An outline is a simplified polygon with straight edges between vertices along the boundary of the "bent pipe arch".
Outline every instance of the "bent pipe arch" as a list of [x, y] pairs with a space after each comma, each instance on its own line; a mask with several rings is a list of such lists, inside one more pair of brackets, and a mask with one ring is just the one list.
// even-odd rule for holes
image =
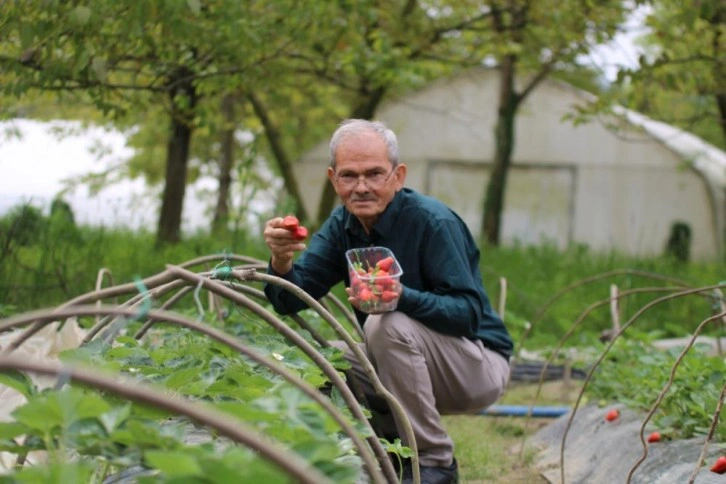
[[[409, 419], [400, 403], [395, 398], [382, 384], [370, 362], [357, 343], [350, 335], [335, 319], [330, 313], [311, 296], [294, 284], [279, 277], [267, 274], [259, 273], [253, 270], [234, 271], [233, 276], [243, 281], [253, 280], [277, 285], [291, 292], [319, 313], [345, 342], [358, 359], [377, 394], [385, 399], [391, 410], [399, 418], [399, 422], [402, 426], [412, 452], [412, 466], [414, 482], [420, 483], [418, 452], [415, 437]], [[179, 272], [170, 268], [175, 274]], [[187, 274], [194, 276], [191, 272]]]
[[[319, 366], [341, 393], [356, 417], [363, 422], [372, 433], [368, 440], [374, 449], [387, 478], [395, 482], [397, 478], [391, 462], [372, 428], [370, 423], [363, 414], [351, 391], [328, 360], [300, 335], [289, 327], [272, 313], [254, 301], [217, 281], [197, 274], [176, 266], [167, 265], [167, 270], [171, 274], [187, 281], [195, 286], [199, 284], [211, 291], [225, 297], [255, 313], [284, 336], [288, 338]], [[389, 392], [383, 388], [367, 358], [352, 338], [316, 300], [293, 284], [278, 277], [259, 273], [252, 268], [242, 272], [234, 271], [232, 276], [243, 281], [256, 280], [280, 285], [292, 291], [317, 311], [328, 323], [332, 325], [353, 349], [361, 360], [373, 374], [372, 384], [377, 384], [381, 391], [387, 393], [389, 398], [380, 393], [388, 401], [392, 411], [397, 412], [413, 439], [411, 427], [407, 417], [401, 406]], [[413, 467], [417, 472], [417, 458], [414, 440], [409, 440], [416, 459]]]
[[566, 294], [575, 289], [601, 280], [620, 275], [629, 275], [642, 277], [665, 282], [669, 282], [683, 289], [693, 288], [694, 286], [686, 282], [679, 279], [651, 272], [632, 269], [615, 269], [615, 270], [604, 272], [580, 279], [561, 289], [547, 299], [544, 304], [540, 307], [530, 323], [523, 333], [519, 343], [515, 349], [514, 359], [518, 359], [525, 342], [531, 333], [542, 319], [549, 308], [557, 301]]
[[87, 370], [25, 360], [13, 356], [1, 355], [0, 360], [0, 371], [17, 371], [30, 372], [48, 376], [67, 377], [72, 381], [91, 387], [109, 392], [135, 402], [149, 405], [182, 415], [198, 423], [212, 428], [222, 435], [250, 448], [285, 471], [293, 478], [307, 484], [333, 484], [331, 480], [299, 456], [288, 451], [281, 445], [266, 438], [239, 421], [231, 421], [228, 414], [178, 398], [168, 396], [157, 390], [144, 385], [127, 383], [122, 383], [111, 377], [102, 376]]
[[[377, 475], [377, 469], [372, 456], [368, 453], [364, 443], [359, 437], [356, 431], [334, 405], [314, 388], [279, 364], [261, 355], [242, 344], [235, 338], [221, 331], [204, 324], [193, 321], [172, 312], [157, 310], [150, 310], [148, 314], [156, 320], [184, 327], [201, 333], [213, 339], [234, 349], [245, 356], [279, 374], [306, 394], [323, 407], [351, 438], [361, 452], [361, 457], [369, 468], [371, 475], [376, 478], [376, 482], [385, 482], [382, 475]], [[71, 307], [56, 311], [42, 310], [15, 316], [0, 322], [0, 331], [11, 329], [31, 322], [44, 325], [60, 319], [74, 316], [121, 315], [132, 317], [136, 315], [136, 311], [129, 308], [124, 309], [104, 307], [84, 306]], [[351, 397], [353, 404], [351, 410], [355, 416], [355, 410], [359, 410], [356, 400]], [[359, 412], [362, 418], [358, 419], [365, 424], [368, 420]], [[343, 381], [343, 391], [350, 391]]]
[[622, 326], [620, 330], [616, 333], [597, 359], [591, 366], [569, 416], [563, 434], [560, 445], [560, 471], [562, 482], [565, 482], [565, 453], [566, 441], [574, 419], [582, 400], [585, 391], [595, 372], [620, 337], [640, 316], [651, 308], [663, 302], [709, 291], [726, 287], [726, 283], [685, 290], [676, 293], [658, 298], [646, 304], [642, 307], [626, 322]]
[[[559, 354], [565, 343], [584, 322], [588, 315], [592, 313], [595, 309], [608, 304], [612, 301], [613, 296], [594, 302], [584, 310], [572, 324], [568, 330], [559, 340], [540, 370], [537, 388], [529, 408], [534, 409], [539, 399], [542, 390], [547, 369], [554, 361]], [[618, 300], [623, 299], [627, 296], [646, 293], [669, 292], [674, 292], [682, 290], [678, 288], [654, 286], [656, 287], [648, 287], [631, 289], [623, 291], [617, 294], [616, 299]], [[526, 445], [527, 436], [525, 431], [522, 438], [522, 442], [519, 455], [523, 459]], [[525, 420], [525, 429], [529, 423], [529, 420]]]

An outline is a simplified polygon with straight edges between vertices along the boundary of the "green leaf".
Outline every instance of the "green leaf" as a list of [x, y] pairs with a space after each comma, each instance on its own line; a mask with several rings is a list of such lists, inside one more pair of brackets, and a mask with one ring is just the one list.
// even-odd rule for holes
[[91, 68], [97, 79], [101, 81], [106, 81], [106, 61], [98, 57], [94, 57], [91, 61]]
[[145, 452], [144, 456], [147, 464], [165, 473], [170, 476], [195, 475], [200, 475], [202, 470], [199, 464], [195, 458], [187, 453], [176, 451], [161, 451], [151, 450]]
[[82, 5], [80, 5], [71, 10], [70, 17], [71, 21], [77, 25], [82, 26], [86, 25], [90, 19], [92, 12], [90, 8]]
[[295, 451], [302, 455], [306, 460], [313, 463], [320, 462], [331, 461], [340, 455], [340, 449], [336, 444], [330, 441], [315, 440], [300, 442], [294, 445]]
[[98, 395], [73, 388], [54, 393], [46, 393], [33, 397], [24, 405], [14, 410], [12, 414], [17, 421], [42, 432], [47, 433], [57, 427], [68, 428], [74, 421], [86, 418], [94, 418], [109, 410], [110, 405]]
[[121, 335], [116, 338], [116, 343], [119, 344], [132, 347], [137, 347], [139, 346], [139, 342], [136, 338], [129, 336], [125, 335]]
[[203, 474], [208, 481], [217, 484], [226, 484], [232, 482], [286, 482], [288, 479], [284, 472], [264, 459], [254, 455], [247, 449], [233, 447], [225, 450], [223, 456], [209, 455], [198, 458], [199, 462], [203, 470]]
[[127, 420], [131, 412], [132, 404], [126, 404], [126, 405], [114, 407], [100, 415], [98, 419], [106, 430], [106, 432], [110, 434], [120, 426], [120, 424]]
[[0, 422], [0, 440], [5, 439], [13, 439], [28, 432], [28, 427], [20, 423], [16, 422]]
[[11, 370], [0, 373], [0, 385], [4, 385], [13, 389], [23, 394], [26, 398], [30, 398], [37, 391], [35, 386], [31, 379], [24, 373], [13, 370]]
[[166, 381], [166, 387], [173, 390], [179, 389], [191, 383], [199, 382], [200, 372], [198, 368], [188, 368], [179, 370], [178, 370], [171, 374]]
[[142, 448], [153, 448], [170, 449], [178, 447], [180, 443], [178, 439], [168, 434], [165, 434], [159, 426], [151, 422], [130, 421], [121, 429], [116, 430], [111, 437], [116, 442], [130, 446], [134, 446]]
[[25, 467], [14, 475], [13, 483], [32, 484], [39, 483], [48, 484], [89, 483], [94, 470], [90, 463], [82, 462], [74, 462], [72, 463], [58, 463], [45, 466], [41, 466]]
[[62, 391], [55, 394], [64, 423], [67, 425], [75, 420], [100, 417], [104, 413], [110, 410], [110, 404], [97, 394], [78, 389], [73, 388]]
[[187, 0], [187, 5], [194, 14], [199, 14], [201, 11], [201, 2], [198, 0]]
[[27, 426], [44, 434], [49, 433], [52, 429], [61, 425], [62, 421], [60, 414], [55, 401], [51, 401], [46, 394], [29, 401], [24, 405], [15, 409], [12, 413], [13, 417], [19, 422]]

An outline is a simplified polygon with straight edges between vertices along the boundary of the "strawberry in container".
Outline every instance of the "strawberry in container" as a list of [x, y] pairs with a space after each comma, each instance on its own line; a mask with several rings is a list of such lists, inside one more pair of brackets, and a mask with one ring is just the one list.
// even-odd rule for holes
[[369, 247], [358, 249], [351, 249], [346, 252], [346, 258], [349, 266], [350, 284], [352, 291], [352, 296], [358, 300], [359, 309], [366, 313], [373, 314], [382, 313], [395, 310], [402, 290], [400, 279], [403, 272], [395, 257], [391, 251], [384, 247]]

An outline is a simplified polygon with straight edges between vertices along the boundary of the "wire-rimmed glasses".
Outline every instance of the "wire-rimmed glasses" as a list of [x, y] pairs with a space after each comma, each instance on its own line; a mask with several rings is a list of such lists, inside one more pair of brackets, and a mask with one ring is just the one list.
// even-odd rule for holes
[[356, 187], [361, 180], [370, 189], [378, 189], [384, 186], [396, 169], [394, 166], [389, 173], [381, 169], [372, 169], [361, 174], [353, 172], [346, 172], [336, 175], [335, 180], [343, 189], [352, 189]]

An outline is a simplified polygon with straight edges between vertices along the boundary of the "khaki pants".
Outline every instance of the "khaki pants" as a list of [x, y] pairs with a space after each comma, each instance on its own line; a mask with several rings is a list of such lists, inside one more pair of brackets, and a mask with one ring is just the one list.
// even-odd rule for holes
[[[493, 404], [504, 392], [510, 373], [508, 361], [497, 353], [484, 347], [481, 342], [442, 334], [432, 330], [402, 313], [394, 312], [369, 316], [364, 326], [365, 343], [359, 344], [372, 363], [383, 386], [401, 403], [411, 423], [416, 440], [421, 466], [449, 466], [453, 458], [453, 443], [442, 425], [440, 415], [474, 413]], [[365, 395], [372, 410], [384, 418], [377, 425], [385, 436], [395, 432], [407, 446], [406, 436], [383, 398], [377, 395], [356, 357], [343, 341], [331, 341], [332, 345], [344, 350], [346, 358], [353, 365], [352, 374]]]

